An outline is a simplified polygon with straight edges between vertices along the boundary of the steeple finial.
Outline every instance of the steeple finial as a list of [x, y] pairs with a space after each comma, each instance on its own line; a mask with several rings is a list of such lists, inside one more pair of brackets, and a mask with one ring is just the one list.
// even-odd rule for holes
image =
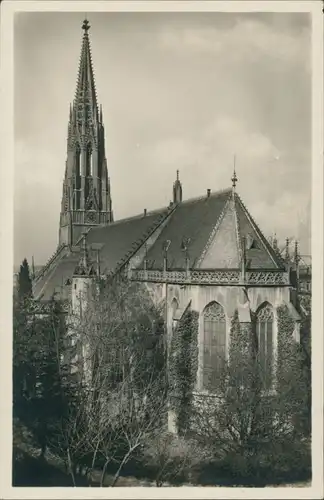
[[232, 183], [232, 187], [234, 191], [238, 180], [236, 173], [236, 155], [234, 155], [234, 162], [233, 175], [231, 179]]
[[300, 260], [300, 257], [298, 247], [298, 242], [296, 239], [295, 243], [294, 254], [294, 260], [296, 264], [298, 264]]
[[273, 240], [272, 245], [273, 243], [273, 247], [276, 251], [278, 248], [278, 242], [276, 233], [274, 233]]
[[85, 18], [82, 25], [82, 28], [84, 31], [86, 35], [91, 26], [88, 20], [86, 19], [88, 18]]

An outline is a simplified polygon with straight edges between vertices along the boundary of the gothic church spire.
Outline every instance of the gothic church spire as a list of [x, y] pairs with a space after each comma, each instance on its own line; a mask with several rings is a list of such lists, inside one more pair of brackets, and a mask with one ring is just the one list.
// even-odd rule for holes
[[80, 59], [75, 94], [72, 106], [70, 106], [67, 145], [67, 157], [62, 199], [59, 238], [59, 245], [73, 245], [80, 237], [82, 233], [95, 226], [108, 224], [113, 221], [112, 206], [105, 148], [104, 126], [102, 122], [102, 112], [100, 104], [100, 120], [99, 114], [89, 36], [90, 23], [86, 18], [82, 26], [83, 32]]

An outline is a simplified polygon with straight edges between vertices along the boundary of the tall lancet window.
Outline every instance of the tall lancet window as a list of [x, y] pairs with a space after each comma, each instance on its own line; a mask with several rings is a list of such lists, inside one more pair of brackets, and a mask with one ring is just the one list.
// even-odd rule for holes
[[77, 143], [75, 155], [75, 172], [77, 177], [80, 177], [80, 158], [81, 152], [80, 147]]
[[81, 179], [80, 172], [81, 166], [81, 150], [79, 144], [76, 145], [75, 160], [75, 174], [73, 182], [73, 208], [78, 210], [79, 208], [80, 210], [80, 201]]
[[273, 367], [273, 329], [274, 321], [273, 310], [270, 304], [265, 304], [258, 309], [256, 319], [256, 330], [258, 342], [258, 352], [260, 367], [262, 382], [264, 389], [270, 389], [272, 385]]
[[224, 371], [226, 354], [226, 320], [223, 308], [219, 303], [211, 302], [205, 309], [203, 315], [203, 383], [204, 389], [213, 390], [217, 389], [220, 383], [220, 379]]
[[177, 325], [177, 322], [175, 318], [176, 316], [176, 311], [177, 311], [179, 306], [178, 302], [176, 298], [173, 298], [171, 305], [172, 325], [172, 332], [173, 334], [175, 330]]
[[91, 176], [92, 174], [92, 149], [91, 144], [89, 144], [87, 145], [86, 154], [86, 176]]

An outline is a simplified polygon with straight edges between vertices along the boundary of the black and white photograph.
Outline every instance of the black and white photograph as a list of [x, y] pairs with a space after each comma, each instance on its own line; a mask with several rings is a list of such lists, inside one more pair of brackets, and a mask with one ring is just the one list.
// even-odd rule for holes
[[[8, 324], [5, 329], [7, 393], [9, 456], [6, 498], [36, 498], [68, 498], [76, 490], [84, 498], [118, 497], [137, 498], [158, 498], [221, 497], [224, 487], [232, 498], [259, 498], [256, 492], [274, 498], [321, 498], [323, 493], [323, 331], [322, 315], [323, 259], [323, 157], [320, 127], [323, 117], [320, 96], [323, 44], [323, 17], [321, 2], [255, 2], [21, 2], [12, 14], [11, 40], [4, 40], [4, 14], [1, 25], [4, 47], [12, 46], [11, 79], [12, 100], [6, 97], [12, 118], [12, 143], [10, 164], [1, 163], [1, 213], [7, 218], [12, 205], [12, 227], [3, 233], [8, 258], [1, 259], [11, 282], [7, 286]], [[3, 2], [3, 15], [15, 2]], [[318, 45], [319, 59], [313, 55]]]

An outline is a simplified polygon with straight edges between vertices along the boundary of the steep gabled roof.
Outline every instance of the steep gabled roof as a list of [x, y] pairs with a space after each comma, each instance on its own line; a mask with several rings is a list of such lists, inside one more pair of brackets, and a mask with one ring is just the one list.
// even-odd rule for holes
[[54, 293], [57, 293], [60, 298], [67, 298], [66, 281], [72, 277], [74, 270], [80, 259], [80, 255], [75, 253], [71, 253], [68, 255], [64, 254], [56, 263], [56, 264], [45, 273], [40, 280], [36, 281], [33, 291], [35, 299], [47, 301], [51, 299]]
[[[124, 219], [108, 225], [91, 229], [88, 234], [87, 239], [87, 243], [89, 250], [89, 255], [95, 262], [96, 258], [96, 253], [90, 248], [96, 244], [101, 244], [100, 255], [100, 269], [102, 274], [107, 274], [112, 273], [124, 265], [135, 252], [164, 220], [170, 213], [170, 209], [164, 208], [159, 210], [135, 217]], [[34, 295], [36, 299], [49, 300], [52, 296], [54, 291], [60, 292], [60, 287], [65, 284], [67, 280], [73, 276], [75, 269], [79, 262], [80, 256], [80, 252], [73, 252], [62, 256], [52, 268], [35, 284], [34, 291]]]
[[189, 268], [194, 269], [199, 268], [210, 269], [239, 268], [244, 240], [246, 245], [246, 258], [249, 269], [284, 269], [284, 263], [263, 235], [237, 194], [233, 196], [232, 189], [226, 189], [201, 198], [186, 201], [179, 204], [153, 246], [147, 253], [147, 269], [163, 269], [165, 245], [168, 241], [167, 262], [168, 269], [185, 269], [186, 255], [184, 244], [189, 241], [187, 254], [189, 258]]
[[241, 243], [238, 228], [238, 222], [235, 207], [235, 200], [231, 193], [226, 203], [211, 232], [202, 254], [198, 259], [196, 268], [205, 269], [220, 269], [224, 268], [231, 269], [238, 269], [240, 265], [242, 253], [241, 248]]
[[[114, 222], [106, 226], [93, 228], [88, 232], [87, 241], [90, 257], [95, 261], [96, 253], [90, 249], [100, 245], [100, 269], [102, 274], [114, 273], [126, 264], [156, 230], [160, 228], [155, 240], [147, 252], [147, 269], [163, 270], [165, 250], [167, 245], [167, 269], [186, 269], [186, 257], [189, 256], [189, 268], [194, 269], [239, 269], [243, 253], [242, 248], [245, 241], [247, 268], [253, 270], [267, 270], [284, 269], [284, 262], [266, 239], [237, 194], [231, 188], [205, 196], [185, 201], [171, 207]], [[63, 285], [73, 274], [80, 257], [80, 253], [69, 253], [58, 260], [55, 266], [36, 283], [35, 297], [42, 296], [44, 300], [50, 298], [54, 291]], [[138, 267], [144, 267], [142, 262]]]
[[189, 265], [191, 269], [201, 268], [208, 269], [239, 268], [244, 240], [246, 245], [246, 257], [249, 269], [284, 269], [284, 263], [263, 235], [237, 194], [233, 194], [232, 189], [231, 188], [213, 193], [207, 196], [185, 201], [179, 204], [154, 244], [147, 253], [147, 269], [163, 270], [165, 245], [168, 241], [167, 262], [168, 269], [186, 269], [186, 254], [184, 246], [188, 248]]
[[185, 256], [184, 247], [185, 241], [189, 239], [188, 246], [188, 251], [190, 259], [190, 267], [195, 267], [197, 260], [203, 251], [212, 229], [221, 213], [230, 194], [230, 190], [228, 189], [211, 195], [184, 201], [177, 206], [166, 226], [161, 233], [154, 244], [149, 250], [147, 256], [147, 267], [150, 269], [163, 269], [163, 248], [166, 241], [170, 241], [168, 252], [168, 268], [177, 269], [183, 269], [185, 266]]
[[235, 205], [238, 221], [238, 228], [241, 239], [245, 238], [247, 244], [246, 251], [246, 256], [249, 269], [284, 269], [285, 265], [283, 260], [269, 243], [258, 226], [255, 222], [240, 198], [236, 193], [235, 196]]
[[170, 209], [164, 208], [156, 211], [115, 222], [104, 227], [94, 228], [88, 233], [87, 242], [89, 246], [96, 244], [104, 245], [100, 251], [100, 263], [101, 271], [104, 275], [115, 271], [126, 262], [154, 231], [170, 213]]

